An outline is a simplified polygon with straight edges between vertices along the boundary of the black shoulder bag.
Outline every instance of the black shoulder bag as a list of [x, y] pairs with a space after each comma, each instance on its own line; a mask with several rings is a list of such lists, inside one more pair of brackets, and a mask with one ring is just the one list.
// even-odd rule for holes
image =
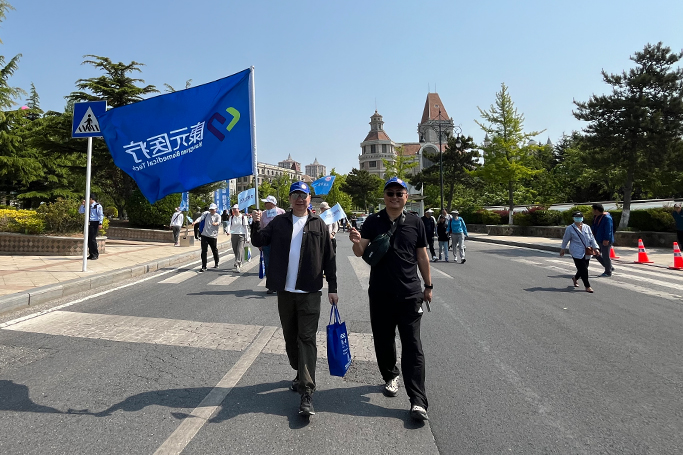
[[403, 212], [398, 219], [394, 221], [390, 230], [383, 234], [378, 235], [369, 243], [364, 252], [362, 257], [364, 261], [370, 265], [371, 267], [377, 265], [390, 248], [392, 237], [397, 227], [405, 221], [405, 212]]

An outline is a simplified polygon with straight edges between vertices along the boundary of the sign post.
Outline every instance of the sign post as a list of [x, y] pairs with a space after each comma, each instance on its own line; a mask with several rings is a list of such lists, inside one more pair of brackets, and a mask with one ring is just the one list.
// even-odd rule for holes
[[82, 271], [87, 271], [88, 240], [89, 234], [89, 225], [91, 208], [90, 203], [91, 177], [92, 137], [102, 137], [101, 131], [97, 117], [106, 112], [106, 101], [96, 101], [94, 102], [83, 102], [74, 104], [72, 131], [72, 138], [87, 138], [87, 154], [86, 177], [85, 200], [84, 209], [84, 230], [83, 253]]

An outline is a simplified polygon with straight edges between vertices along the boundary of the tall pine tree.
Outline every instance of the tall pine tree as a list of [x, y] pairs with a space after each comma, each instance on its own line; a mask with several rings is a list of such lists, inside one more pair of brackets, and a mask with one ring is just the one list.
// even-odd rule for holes
[[683, 133], [683, 69], [673, 67], [683, 56], [683, 52], [674, 53], [660, 42], [655, 45], [647, 44], [641, 52], [637, 52], [630, 58], [637, 66], [619, 74], [612, 74], [602, 71], [603, 81], [612, 87], [612, 93], [605, 95], [594, 95], [586, 102], [575, 102], [577, 108], [573, 113], [577, 119], [590, 123], [584, 130], [586, 143], [590, 149], [588, 156], [590, 166], [605, 172], [618, 171], [620, 181], [623, 185], [623, 212], [619, 226], [620, 230], [626, 228], [629, 222], [631, 200], [634, 193], [634, 187], [658, 174], [656, 178], [663, 178], [665, 174], [681, 172], [682, 163], [675, 157], [681, 146], [681, 137]]

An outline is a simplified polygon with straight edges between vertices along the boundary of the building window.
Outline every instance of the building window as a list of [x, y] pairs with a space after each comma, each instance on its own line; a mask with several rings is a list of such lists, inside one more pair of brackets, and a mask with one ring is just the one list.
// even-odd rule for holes
[[372, 168], [376, 168], [377, 166], [377, 162], [375, 161], [370, 161], [369, 163], [369, 167]]
[[371, 153], [376, 153], [376, 147], [374, 144], [370, 146], [371, 148]]
[[382, 153], [387, 153], [387, 146], [386, 144], [382, 144]]

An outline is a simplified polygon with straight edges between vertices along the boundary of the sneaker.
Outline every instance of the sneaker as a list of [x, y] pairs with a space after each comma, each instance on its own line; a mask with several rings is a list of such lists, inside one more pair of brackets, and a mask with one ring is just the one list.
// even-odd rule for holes
[[294, 392], [297, 392], [298, 390], [299, 382], [299, 378], [298, 373], [295, 378], [292, 381], [290, 386], [290, 390]]
[[175, 243], [174, 245], [175, 247], [179, 247], [181, 245], [179, 243]]
[[205, 272], [207, 269], [203, 267], [199, 269], [199, 272]]
[[213, 268], [219, 268], [219, 264], [217, 263], [216, 263]]
[[241, 266], [238, 265], [236, 268], [236, 273], [241, 273]]
[[307, 393], [301, 396], [301, 402], [299, 410], [299, 414], [303, 416], [309, 416], [316, 415], [312, 404], [312, 396]]
[[606, 272], [605, 272], [598, 277], [610, 277], [612, 276], [611, 273], [609, 274]]
[[464, 264], [466, 261], [467, 260], [463, 258], [461, 262], [461, 264]]
[[384, 384], [383, 392], [385, 396], [391, 397], [395, 397], [398, 395], [399, 385], [398, 377], [396, 377], [391, 380], [387, 381], [385, 385]]
[[436, 256], [433, 256], [432, 259], [434, 261], [438, 260], [437, 259]]
[[615, 269], [612, 265], [611, 270], [613, 273], [615, 270]]
[[277, 292], [274, 290], [268, 289], [267, 292], [267, 294], [274, 294]]
[[411, 418], [418, 421], [425, 421], [429, 420], [429, 418], [426, 409], [421, 406], [415, 405], [411, 407], [410, 414]]

